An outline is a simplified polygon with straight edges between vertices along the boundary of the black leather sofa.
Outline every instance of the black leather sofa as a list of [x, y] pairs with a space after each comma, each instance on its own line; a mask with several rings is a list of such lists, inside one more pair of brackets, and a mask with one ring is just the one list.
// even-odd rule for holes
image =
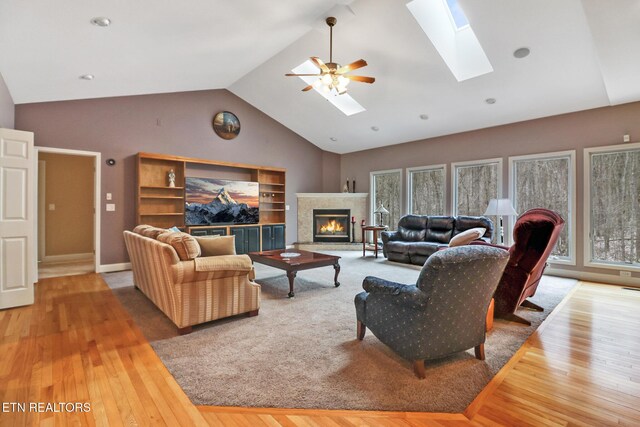
[[490, 244], [494, 229], [493, 223], [489, 218], [473, 216], [437, 216], [405, 215], [399, 221], [397, 231], [385, 231], [380, 234], [383, 244], [383, 253], [386, 258], [392, 261], [423, 265], [428, 257], [442, 248], [446, 248], [452, 237], [466, 230], [477, 227], [486, 228], [486, 232], [481, 239]]

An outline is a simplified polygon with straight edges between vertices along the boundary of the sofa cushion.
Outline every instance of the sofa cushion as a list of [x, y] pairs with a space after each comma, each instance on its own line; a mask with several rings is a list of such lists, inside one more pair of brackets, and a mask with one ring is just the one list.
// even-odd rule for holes
[[399, 226], [398, 231], [402, 240], [407, 241], [412, 241], [417, 242], [425, 240], [425, 236], [426, 230], [424, 229], [416, 230], [418, 229], [412, 229], [401, 226]]
[[160, 234], [168, 232], [166, 229], [143, 224], [136, 226], [133, 230], [133, 232], [149, 238], [156, 239]]
[[453, 236], [472, 228], [482, 227], [486, 229], [485, 235], [480, 237], [485, 237], [490, 239], [493, 235], [493, 223], [489, 218], [481, 216], [466, 216], [460, 215], [455, 218], [455, 225], [453, 233]]
[[410, 214], [402, 217], [399, 221], [398, 226], [403, 227], [414, 230], [423, 230], [427, 228], [427, 216], [419, 215], [414, 215]]
[[158, 241], [171, 245], [175, 250], [181, 260], [184, 261], [193, 259], [201, 255], [201, 251], [200, 246], [194, 237], [186, 233], [180, 232], [168, 232], [166, 231], [157, 237]]
[[481, 238], [486, 232], [486, 228], [482, 227], [476, 227], [464, 231], [458, 234], [451, 238], [449, 245], [451, 247], [467, 245], [473, 241]]
[[231, 270], [237, 272], [237, 275], [245, 274], [253, 269], [253, 265], [251, 260], [248, 255], [227, 255], [225, 256], [199, 257], [195, 259], [195, 271], [200, 272]]
[[195, 238], [201, 249], [201, 257], [231, 255], [236, 255], [235, 240], [235, 236], [231, 235], [229, 236], [218, 236], [196, 237]]
[[451, 239], [454, 226], [454, 218], [447, 216], [430, 216], [428, 219], [425, 240], [429, 242], [448, 243]]

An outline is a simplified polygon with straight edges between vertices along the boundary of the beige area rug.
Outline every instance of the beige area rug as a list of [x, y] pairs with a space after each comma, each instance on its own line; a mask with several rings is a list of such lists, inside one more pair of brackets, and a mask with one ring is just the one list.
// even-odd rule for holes
[[362, 343], [356, 339], [356, 321], [353, 300], [365, 276], [372, 275], [403, 283], [415, 283], [421, 268], [368, 257], [363, 259], [358, 251], [333, 252], [341, 256], [340, 288], [333, 287], [333, 267], [327, 267], [299, 272], [296, 281], [296, 298], [287, 299], [288, 281], [282, 271], [256, 264], [257, 280], [262, 286], [262, 305], [258, 316], [226, 319], [198, 326], [189, 335], [177, 336], [174, 325], [141, 293], [133, 288], [130, 272], [104, 274], [105, 281], [115, 284], [113, 291], [131, 315], [161, 359], [193, 402], [198, 405], [447, 412], [462, 412], [577, 282], [571, 279], [544, 277], [534, 301], [546, 309], [543, 313], [522, 310], [518, 313], [534, 322], [531, 327], [498, 320], [486, 343], [486, 361], [475, 360], [472, 350], [442, 360], [427, 362], [426, 380], [417, 380], [409, 362], [398, 357], [369, 331]]

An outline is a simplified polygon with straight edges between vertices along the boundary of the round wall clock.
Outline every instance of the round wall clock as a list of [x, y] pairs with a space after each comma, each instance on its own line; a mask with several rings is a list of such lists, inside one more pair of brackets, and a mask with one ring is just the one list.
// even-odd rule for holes
[[240, 130], [240, 123], [237, 117], [233, 113], [226, 111], [217, 113], [214, 117], [213, 122], [213, 128], [217, 135], [224, 139], [229, 140], [233, 139], [239, 134]]

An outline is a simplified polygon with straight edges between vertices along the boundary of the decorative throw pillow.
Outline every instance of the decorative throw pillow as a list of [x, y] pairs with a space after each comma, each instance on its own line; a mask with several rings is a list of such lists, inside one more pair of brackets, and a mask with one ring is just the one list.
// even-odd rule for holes
[[451, 239], [449, 243], [449, 247], [461, 246], [469, 244], [469, 243], [482, 237], [486, 233], [486, 228], [480, 227], [476, 227], [464, 231], [458, 234]]
[[166, 229], [156, 227], [148, 225], [139, 225], [134, 228], [133, 232], [149, 238], [156, 239], [161, 234], [166, 232]]
[[165, 232], [156, 237], [158, 241], [171, 245], [176, 251], [180, 260], [184, 261], [193, 259], [201, 255], [201, 251], [200, 246], [194, 237], [186, 233], [180, 232]]
[[209, 236], [205, 237], [195, 237], [201, 249], [201, 255], [204, 257], [209, 256], [232, 255], [236, 255], [235, 242], [235, 236]]

